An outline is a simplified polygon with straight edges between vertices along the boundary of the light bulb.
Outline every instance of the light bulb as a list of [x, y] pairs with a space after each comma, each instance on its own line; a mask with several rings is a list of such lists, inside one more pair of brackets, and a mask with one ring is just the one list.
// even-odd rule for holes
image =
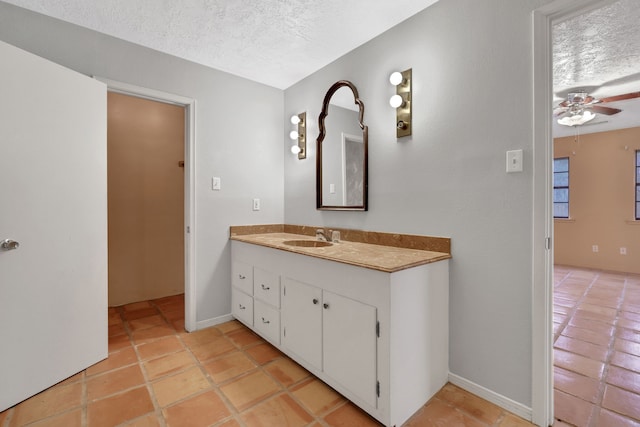
[[299, 135], [297, 131], [296, 132], [295, 130], [290, 132], [289, 137], [293, 140], [297, 140]]
[[389, 80], [392, 85], [396, 86], [402, 83], [404, 79], [401, 73], [396, 71], [397, 72], [394, 72], [390, 75]]
[[390, 106], [394, 108], [397, 108], [403, 105], [404, 102], [402, 97], [401, 96], [396, 94], [391, 97], [389, 101]]
[[292, 124], [297, 125], [299, 122], [300, 124], [300, 117], [299, 119], [298, 115], [293, 115], [290, 120]]
[[291, 151], [293, 154], [297, 154], [301, 152], [301, 148], [297, 145], [293, 145], [292, 147], [291, 145]]

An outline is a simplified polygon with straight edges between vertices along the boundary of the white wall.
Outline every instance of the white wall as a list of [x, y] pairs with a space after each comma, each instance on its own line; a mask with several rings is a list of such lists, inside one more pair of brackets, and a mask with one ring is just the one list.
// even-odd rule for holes
[[[452, 258], [450, 270], [450, 368], [453, 373], [522, 404], [531, 407], [532, 295], [532, 128], [532, 11], [549, 0], [443, 0], [300, 82], [285, 91], [285, 115], [308, 111], [308, 159], [300, 161], [294, 155], [285, 156], [285, 223], [310, 224], [452, 237]], [[317, 121], [325, 91], [340, 78], [354, 82], [365, 105], [364, 121], [369, 127], [369, 212], [328, 212], [315, 210], [314, 197]], [[391, 71], [413, 68], [413, 136], [395, 140], [395, 113], [387, 101], [396, 90], [387, 81]], [[505, 174], [505, 151], [514, 149], [524, 149], [524, 173]]]
[[[230, 246], [228, 242], [228, 227], [235, 224], [278, 223], [283, 222], [283, 123], [283, 95], [282, 91], [170, 56], [0, 2], [0, 39], [79, 72], [180, 95], [196, 99], [196, 223], [194, 229], [197, 255], [195, 280], [197, 320], [202, 322], [230, 313]], [[210, 189], [212, 176], [222, 177], [222, 191], [214, 192]], [[251, 200], [255, 197], [261, 198], [261, 211], [253, 213]]]

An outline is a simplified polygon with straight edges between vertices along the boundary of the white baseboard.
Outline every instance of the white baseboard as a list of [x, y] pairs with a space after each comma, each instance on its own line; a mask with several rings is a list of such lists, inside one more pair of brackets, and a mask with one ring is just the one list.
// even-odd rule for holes
[[532, 409], [511, 399], [497, 393], [466, 379], [450, 372], [449, 375], [449, 382], [504, 409], [521, 417], [528, 421], [532, 421]]
[[206, 328], [229, 321], [233, 320], [235, 318], [230, 314], [225, 315], [196, 322], [196, 330], [200, 330]]

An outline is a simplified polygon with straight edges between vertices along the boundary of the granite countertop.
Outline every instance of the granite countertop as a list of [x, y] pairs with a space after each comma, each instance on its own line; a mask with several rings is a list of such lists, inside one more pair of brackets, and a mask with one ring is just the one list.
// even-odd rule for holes
[[234, 233], [233, 226], [230, 239], [291, 252], [344, 263], [390, 273], [413, 267], [452, 258], [450, 253], [425, 250], [412, 248], [388, 246], [384, 245], [349, 241], [341, 241], [325, 247], [305, 247], [286, 245], [284, 241], [295, 240], [316, 240], [314, 236], [306, 234], [298, 234], [287, 232], [267, 232], [263, 229], [255, 230], [264, 232], [252, 233]]

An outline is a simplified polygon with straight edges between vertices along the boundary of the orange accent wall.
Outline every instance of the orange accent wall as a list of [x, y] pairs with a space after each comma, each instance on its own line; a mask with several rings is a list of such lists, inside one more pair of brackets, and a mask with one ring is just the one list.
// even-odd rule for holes
[[[635, 191], [635, 151], [640, 149], [640, 128], [631, 128], [614, 131], [597, 133], [554, 139], [554, 157], [569, 157], [570, 197], [570, 220], [555, 219], [554, 223], [555, 251], [555, 263], [559, 264], [640, 274], [640, 221], [634, 221]], [[626, 248], [627, 255], [620, 255], [620, 247]], [[599, 252], [593, 252], [592, 245], [598, 245]]]
[[108, 92], [107, 158], [108, 162], [108, 239], [109, 306], [113, 306], [184, 293], [184, 168], [178, 166], [178, 162], [184, 160], [185, 112], [183, 107]]

